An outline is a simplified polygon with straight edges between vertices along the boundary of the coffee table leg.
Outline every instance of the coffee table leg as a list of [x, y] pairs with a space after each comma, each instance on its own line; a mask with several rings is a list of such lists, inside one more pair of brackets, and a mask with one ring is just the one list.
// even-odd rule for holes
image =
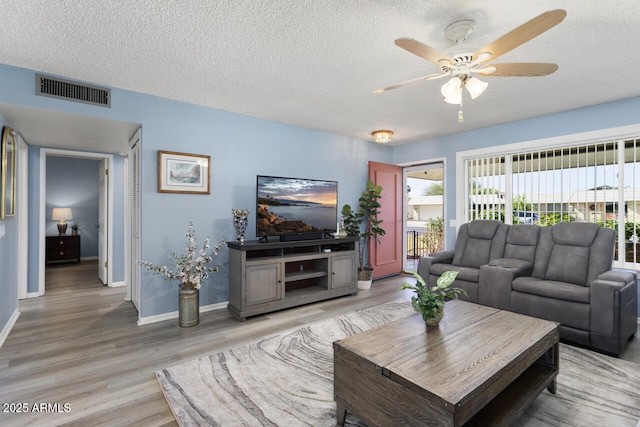
[[347, 411], [345, 406], [339, 402], [336, 402], [337, 407], [336, 411], [337, 425], [340, 426], [344, 426], [346, 415], [346, 411]]
[[[556, 373], [559, 369], [559, 344], [557, 343], [546, 353], [549, 359], [549, 363], [556, 369]], [[556, 383], [557, 376], [554, 376], [552, 380], [547, 387], [548, 391], [553, 394], [556, 394], [556, 387], [557, 381]]]

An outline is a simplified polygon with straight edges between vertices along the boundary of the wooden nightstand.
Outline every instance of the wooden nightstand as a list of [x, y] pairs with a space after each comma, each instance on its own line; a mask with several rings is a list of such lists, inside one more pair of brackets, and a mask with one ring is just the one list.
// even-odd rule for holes
[[63, 236], [46, 236], [46, 263], [57, 262], [69, 262], [71, 261], [80, 262], [80, 235], [67, 235]]

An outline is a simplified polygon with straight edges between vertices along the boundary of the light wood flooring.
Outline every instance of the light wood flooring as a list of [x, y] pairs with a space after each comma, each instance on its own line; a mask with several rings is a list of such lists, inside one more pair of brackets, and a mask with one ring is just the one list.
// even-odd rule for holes
[[[106, 288], [97, 280], [97, 262], [84, 261], [78, 264], [48, 266], [46, 270], [46, 296], [19, 302], [20, 317], [0, 351], [0, 426], [42, 426], [72, 425], [83, 426], [173, 426], [177, 425], [155, 379], [155, 371], [247, 342], [263, 335], [294, 328], [306, 323], [331, 317], [401, 298], [410, 299], [410, 291], [399, 291], [399, 286], [407, 276], [399, 276], [374, 282], [372, 289], [350, 296], [251, 318], [244, 322], [237, 321], [224, 309], [200, 314], [200, 325], [192, 328], [178, 328], [176, 319], [137, 327], [137, 313], [131, 302], [124, 301], [126, 288]], [[640, 363], [640, 339], [633, 339], [622, 358]], [[46, 412], [34, 412], [34, 404], [36, 409], [46, 409]], [[26, 407], [27, 413], [14, 412]]]

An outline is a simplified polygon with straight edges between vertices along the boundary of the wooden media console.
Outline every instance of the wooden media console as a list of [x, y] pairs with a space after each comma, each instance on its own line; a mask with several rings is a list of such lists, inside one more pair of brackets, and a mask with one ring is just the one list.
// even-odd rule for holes
[[357, 280], [358, 237], [337, 238], [280, 242], [268, 242], [252, 241], [243, 243], [229, 242], [229, 302], [228, 309], [233, 316], [244, 321], [247, 317], [337, 297], [358, 293]]

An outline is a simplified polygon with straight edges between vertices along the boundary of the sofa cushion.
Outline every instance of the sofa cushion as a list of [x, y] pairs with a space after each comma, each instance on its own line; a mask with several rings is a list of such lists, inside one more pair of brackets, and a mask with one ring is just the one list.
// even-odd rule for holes
[[517, 277], [512, 283], [512, 289], [519, 292], [549, 298], [586, 304], [590, 304], [590, 288], [568, 283], [562, 281], [544, 280], [532, 277]]
[[431, 267], [431, 274], [439, 276], [441, 275], [446, 271], [458, 271], [459, 273], [456, 278], [456, 280], [463, 280], [471, 282], [479, 282], [479, 269], [475, 268], [454, 265], [448, 264], [433, 264]]
[[590, 253], [589, 268], [587, 278], [587, 282], [589, 283], [596, 279], [601, 274], [611, 269], [612, 267], [616, 230], [605, 228], [600, 228], [593, 243], [590, 248]]
[[545, 277], [546, 280], [565, 282], [583, 286], [587, 286], [587, 278], [589, 263], [589, 247], [556, 245], [552, 248]]
[[528, 261], [532, 263], [534, 259], [540, 231], [540, 226], [534, 225], [511, 225], [507, 232], [504, 253], [504, 258], [510, 258]]
[[468, 238], [463, 254], [460, 258], [459, 265], [467, 267], [476, 268], [476, 269], [487, 263], [489, 254], [491, 247], [491, 240]]
[[[590, 325], [590, 305], [576, 302], [544, 297], [517, 291], [511, 292], [511, 310], [515, 312], [560, 323], [562, 325], [561, 330], [561, 338], [563, 338], [563, 334], [562, 330], [568, 327], [583, 331], [589, 331]], [[583, 342], [583, 344], [588, 344], [588, 342]]]
[[506, 238], [506, 242], [514, 245], [533, 246], [537, 245], [538, 240], [541, 226], [536, 225], [527, 225], [518, 224], [509, 226]]
[[509, 227], [497, 220], [477, 220], [464, 224], [460, 227], [456, 241], [455, 252], [452, 264], [466, 267], [479, 268], [487, 263], [490, 259], [502, 256], [504, 249], [504, 245], [507, 227]]
[[468, 223], [467, 233], [470, 238], [488, 240], [492, 239], [495, 235], [499, 227], [503, 225], [503, 223], [499, 221], [495, 220], [478, 220], [476, 221], [472, 221]]
[[591, 223], [561, 222], [552, 226], [551, 230], [553, 241], [557, 244], [563, 245], [588, 247], [594, 242], [596, 235], [600, 227], [598, 225]]

